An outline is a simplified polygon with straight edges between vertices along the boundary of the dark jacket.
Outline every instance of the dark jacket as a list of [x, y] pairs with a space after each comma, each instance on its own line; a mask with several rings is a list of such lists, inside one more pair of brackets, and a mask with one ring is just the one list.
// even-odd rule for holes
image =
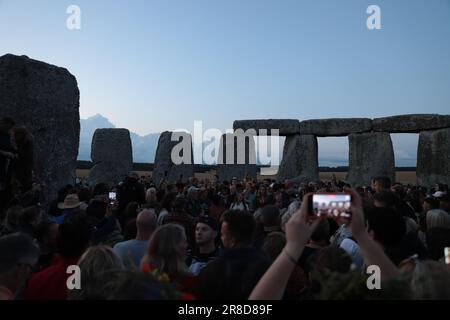
[[248, 299], [251, 292], [270, 265], [269, 261], [257, 250], [251, 247], [226, 250], [216, 259], [207, 264], [202, 270], [199, 275], [197, 298], [208, 300], [241, 300]]

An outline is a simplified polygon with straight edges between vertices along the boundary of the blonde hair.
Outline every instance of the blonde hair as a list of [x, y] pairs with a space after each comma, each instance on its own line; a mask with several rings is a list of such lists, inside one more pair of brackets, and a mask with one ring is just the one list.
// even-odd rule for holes
[[174, 277], [182, 276], [187, 274], [187, 267], [184, 261], [179, 255], [178, 248], [181, 242], [186, 240], [186, 236], [184, 228], [178, 224], [167, 224], [157, 228], [151, 237], [146, 258], [151, 267], [158, 269], [163, 272], [167, 273], [169, 276]]
[[435, 228], [436, 227], [450, 229], [450, 214], [445, 211], [441, 209], [433, 209], [428, 211], [426, 215], [426, 219], [427, 229]]
[[78, 262], [82, 276], [82, 285], [87, 282], [95, 276], [107, 271], [114, 270], [123, 270], [124, 266], [121, 259], [110, 247], [106, 246], [94, 246], [87, 249], [81, 257]]

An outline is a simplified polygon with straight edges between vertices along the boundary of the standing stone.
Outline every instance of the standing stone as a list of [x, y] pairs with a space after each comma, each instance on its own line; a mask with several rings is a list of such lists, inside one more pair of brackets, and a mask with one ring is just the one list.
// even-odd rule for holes
[[[167, 131], [162, 133], [159, 139], [155, 158], [153, 174], [153, 181], [158, 184], [163, 178], [167, 181], [172, 182], [180, 181], [185, 182], [189, 180], [189, 178], [194, 177], [194, 162], [192, 148], [192, 139], [191, 135], [183, 132], [169, 132]], [[172, 158], [172, 153], [174, 153], [174, 158]], [[176, 141], [172, 141], [172, 136], [173, 138]]]
[[348, 182], [354, 187], [361, 186], [369, 186], [372, 179], [377, 176], [386, 176], [390, 178], [393, 183], [395, 180], [395, 164], [393, 147], [390, 135], [389, 133], [378, 132], [376, 133], [367, 133], [353, 134], [349, 135], [349, 171], [347, 177]]
[[221, 139], [220, 144], [217, 172], [219, 182], [227, 181], [231, 181], [234, 176], [239, 180], [243, 179], [248, 175], [255, 180], [257, 179], [257, 173], [256, 156], [255, 143], [252, 136], [239, 133], [232, 134], [224, 134]]
[[277, 179], [278, 181], [282, 181], [286, 179], [292, 179], [299, 180], [303, 182], [315, 181], [319, 180], [318, 161], [318, 145], [317, 138], [313, 135], [294, 135], [286, 137], [283, 153], [283, 157], [279, 169]]
[[80, 129], [79, 104], [79, 91], [76, 78], [65, 69], [34, 60], [27, 57], [8, 54], [0, 58], [0, 117], [12, 117], [18, 126], [24, 126], [34, 135], [34, 173], [36, 181], [43, 185], [46, 196], [45, 203], [54, 200], [57, 194], [57, 190], [68, 184], [74, 184], [76, 171]]
[[91, 157], [93, 165], [91, 169], [88, 181], [91, 186], [94, 186], [99, 183], [105, 183], [111, 186], [116, 185], [123, 180], [132, 169], [132, 165], [133, 161], [132, 156], [132, 146], [130, 136], [130, 132], [126, 129], [117, 129], [97, 129], [94, 134], [91, 147]]
[[420, 132], [417, 159], [417, 184], [423, 186], [430, 187], [437, 183], [450, 184], [450, 129], [442, 129], [440, 130]]

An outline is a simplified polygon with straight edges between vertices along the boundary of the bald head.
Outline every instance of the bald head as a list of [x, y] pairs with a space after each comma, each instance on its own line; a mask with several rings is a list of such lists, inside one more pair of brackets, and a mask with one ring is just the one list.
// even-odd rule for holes
[[156, 228], [157, 226], [157, 220], [156, 215], [153, 209], [145, 209], [139, 213], [136, 220], [137, 230], [137, 238], [147, 238], [147, 240]]

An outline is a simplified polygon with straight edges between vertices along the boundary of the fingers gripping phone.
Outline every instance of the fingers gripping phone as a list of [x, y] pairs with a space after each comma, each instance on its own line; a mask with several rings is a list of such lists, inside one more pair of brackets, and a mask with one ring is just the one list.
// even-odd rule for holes
[[350, 194], [340, 193], [316, 193], [309, 197], [309, 214], [318, 217], [323, 217], [337, 219], [341, 218], [350, 221], [351, 219], [351, 210], [350, 212], [352, 198]]

